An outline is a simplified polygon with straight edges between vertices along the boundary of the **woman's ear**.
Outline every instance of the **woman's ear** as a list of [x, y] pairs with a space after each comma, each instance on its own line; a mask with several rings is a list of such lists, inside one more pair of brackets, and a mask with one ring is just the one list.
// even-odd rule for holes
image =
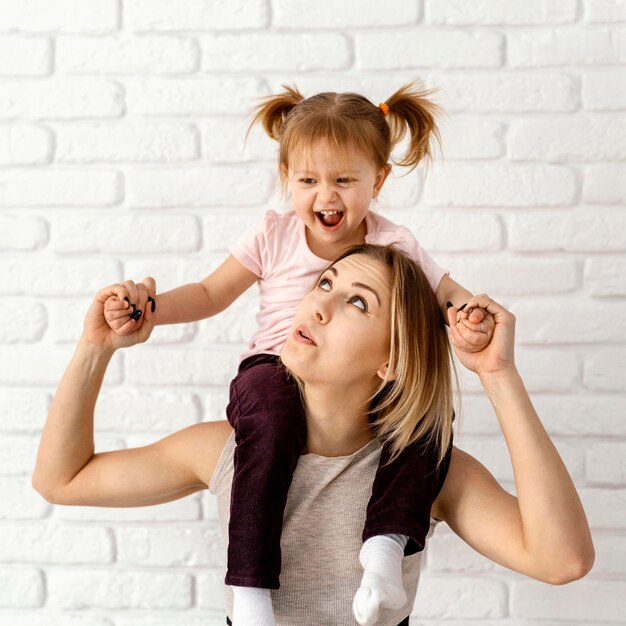
[[390, 371], [389, 363], [385, 363], [377, 372], [378, 377], [382, 380], [391, 381], [395, 380], [397, 377], [397, 372], [394, 370]]
[[381, 168], [376, 175], [374, 186], [372, 194], [372, 197], [375, 198], [379, 195], [380, 191], [386, 180], [391, 171], [391, 164], [387, 164]]

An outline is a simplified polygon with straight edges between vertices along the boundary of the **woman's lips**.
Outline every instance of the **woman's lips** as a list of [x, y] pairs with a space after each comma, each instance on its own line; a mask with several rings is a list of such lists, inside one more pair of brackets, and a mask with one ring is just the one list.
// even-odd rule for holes
[[296, 329], [293, 334], [294, 338], [297, 342], [302, 343], [309, 345], [317, 345], [308, 329], [305, 325], [299, 325]]

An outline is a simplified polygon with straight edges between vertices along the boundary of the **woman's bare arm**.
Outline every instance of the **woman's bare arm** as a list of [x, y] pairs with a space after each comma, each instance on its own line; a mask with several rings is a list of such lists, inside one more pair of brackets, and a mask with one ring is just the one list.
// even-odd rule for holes
[[42, 435], [32, 482], [36, 490], [49, 500], [56, 503], [101, 506], [140, 506], [172, 500], [206, 487], [231, 429], [226, 423], [197, 424], [148, 446], [99, 454], [94, 453], [94, 409], [109, 361], [117, 348], [146, 341], [153, 327], [149, 311], [142, 327], [131, 336], [121, 337], [112, 332], [103, 317], [104, 302], [114, 293], [117, 285], [101, 290], [92, 304], [86, 318], [83, 335], [57, 389]]
[[477, 304], [495, 315], [496, 329], [492, 342], [483, 352], [470, 355], [458, 354], [461, 361], [478, 374], [494, 409], [508, 448], [514, 473], [517, 498], [505, 492], [486, 469], [470, 455], [455, 449], [446, 480], [432, 512], [445, 520], [458, 535], [478, 551], [495, 562], [538, 579], [557, 584], [577, 579], [588, 572], [594, 560], [594, 550], [586, 516], [575, 488], [565, 466], [536, 413], [513, 361], [514, 316], [483, 296], [484, 301]]

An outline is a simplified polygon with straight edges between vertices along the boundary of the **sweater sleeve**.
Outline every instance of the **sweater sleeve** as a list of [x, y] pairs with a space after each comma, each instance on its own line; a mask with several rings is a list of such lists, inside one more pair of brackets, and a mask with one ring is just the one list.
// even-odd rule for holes
[[419, 265], [424, 272], [434, 292], [436, 291], [443, 276], [448, 275], [449, 271], [439, 266], [427, 251], [422, 248], [411, 230], [404, 226], [398, 225], [378, 214], [371, 212], [367, 225], [371, 229], [366, 239], [370, 243], [384, 245], [396, 245]]
[[272, 260], [273, 252], [275, 247], [272, 243], [276, 228], [276, 213], [273, 211], [267, 211], [262, 222], [252, 227], [242, 234], [237, 241], [228, 248], [230, 253], [247, 269], [260, 278], [265, 276], [268, 268], [272, 266]]
[[434, 293], [436, 291], [442, 278], [450, 272], [439, 266], [430, 254], [422, 248], [416, 238], [410, 230], [403, 226], [399, 226], [397, 231], [398, 235], [398, 244], [421, 268], [424, 272]]

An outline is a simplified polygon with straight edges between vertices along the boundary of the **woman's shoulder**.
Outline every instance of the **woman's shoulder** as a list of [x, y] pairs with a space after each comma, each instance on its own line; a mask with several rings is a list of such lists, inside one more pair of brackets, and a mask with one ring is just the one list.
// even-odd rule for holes
[[233, 430], [228, 421], [222, 420], [195, 424], [184, 429], [179, 433], [185, 433], [184, 441], [181, 441], [181, 449], [188, 461], [193, 467], [198, 478], [209, 488], [214, 477], [217, 473], [228, 446]]
[[501, 489], [487, 468], [474, 457], [463, 450], [453, 446], [451, 453], [449, 467], [441, 489], [432, 506], [432, 516], [439, 520], [447, 521], [456, 516], [457, 512], [461, 511], [465, 503], [479, 496], [483, 487], [486, 483], [491, 487], [496, 486]]

